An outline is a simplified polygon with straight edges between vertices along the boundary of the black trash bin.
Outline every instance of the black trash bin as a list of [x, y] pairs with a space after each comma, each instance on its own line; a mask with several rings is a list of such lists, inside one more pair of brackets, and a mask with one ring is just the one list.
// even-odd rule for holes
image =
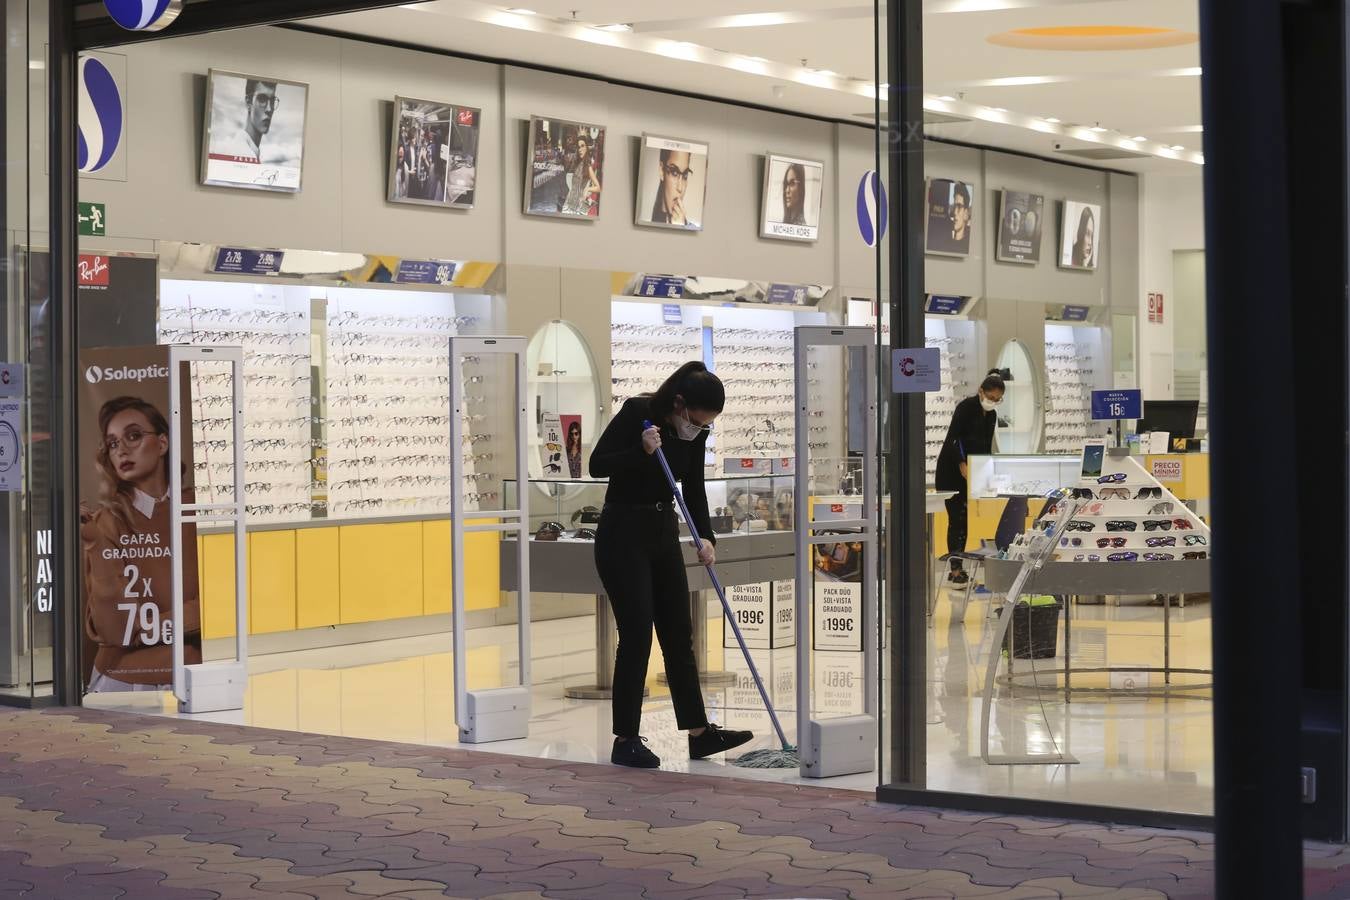
[[[1011, 628], [1005, 638], [1004, 652], [1011, 651], [1015, 659], [1049, 659], [1057, 656], [1057, 646], [1059, 617], [1064, 598], [1056, 597], [1053, 604], [1032, 605], [1024, 601], [1015, 607]], [[997, 613], [1002, 614], [1004, 607], [1000, 607]]]

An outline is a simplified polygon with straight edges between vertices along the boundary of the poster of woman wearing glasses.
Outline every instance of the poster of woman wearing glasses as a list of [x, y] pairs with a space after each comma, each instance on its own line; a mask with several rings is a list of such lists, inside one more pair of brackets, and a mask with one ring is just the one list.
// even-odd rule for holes
[[704, 143], [643, 134], [638, 179], [636, 224], [700, 232], [703, 228], [708, 166], [708, 146]]
[[305, 83], [228, 72], [212, 69], [208, 75], [201, 172], [201, 182], [206, 185], [298, 193], [301, 188], [308, 87]]
[[[201, 629], [195, 525], [182, 526], [183, 623], [173, 621], [170, 480], [173, 462], [170, 451], [168, 349], [160, 347], [86, 349], [81, 355], [80, 438], [80, 529], [83, 577], [81, 617], [85, 647], [83, 670], [89, 692], [158, 691], [172, 684], [172, 645], [181, 627], [187, 665], [201, 662]], [[183, 503], [192, 503], [192, 438], [190, 432], [182, 436]], [[182, 409], [191, 409], [185, 386]]]

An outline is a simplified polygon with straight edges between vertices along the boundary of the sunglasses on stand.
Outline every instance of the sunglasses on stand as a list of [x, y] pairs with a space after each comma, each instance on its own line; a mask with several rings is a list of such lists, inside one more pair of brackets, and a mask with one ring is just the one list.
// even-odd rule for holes
[[1116, 553], [1108, 555], [1107, 560], [1111, 562], [1132, 562], [1137, 561], [1139, 557], [1137, 553], [1132, 551]]
[[1171, 520], [1162, 519], [1160, 520], [1145, 520], [1143, 524], [1146, 531], [1154, 531], [1158, 530], [1167, 531], [1171, 530], [1173, 524]]
[[1185, 535], [1185, 544], [1188, 546], [1207, 545], [1207, 539], [1201, 535]]
[[1100, 476], [1097, 480], [1098, 484], [1122, 483], [1126, 480], [1126, 473], [1121, 472]]
[[1144, 487], [1139, 489], [1134, 498], [1135, 499], [1148, 499], [1152, 498], [1161, 500], [1163, 496], [1163, 488], [1154, 486], [1156, 487]]
[[1170, 561], [1175, 559], [1175, 555], [1171, 553], [1159, 552], [1152, 552], [1150, 553], [1145, 553], [1143, 557], [1144, 561]]
[[1106, 530], [1118, 532], [1123, 531], [1133, 532], [1137, 530], [1138, 523], [1130, 520], [1114, 520], [1106, 522]]
[[1173, 502], [1168, 501], [1156, 504], [1149, 509], [1149, 515], [1170, 515], [1174, 512], [1175, 506]]
[[534, 535], [535, 539], [541, 541], [558, 541], [564, 531], [564, 527], [558, 522], [549, 521], [541, 524]]
[[1082, 547], [1082, 538], [1078, 537], [1062, 537], [1059, 544], [1064, 547], [1072, 546], [1075, 547]]
[[1096, 543], [1099, 548], [1105, 548], [1109, 547], [1120, 548], [1124, 547], [1127, 541], [1126, 537], [1103, 537], [1098, 539]]
[[1182, 555], [1184, 560], [1201, 560], [1206, 559], [1208, 555], [1206, 551], [1192, 551], [1188, 552], [1184, 552]]
[[1173, 526], [1178, 530], [1192, 530], [1194, 527], [1189, 520], [1182, 518], [1177, 518], [1173, 520]]
[[1070, 520], [1065, 527], [1066, 531], [1090, 532], [1095, 530], [1095, 525], [1090, 522], [1079, 520]]
[[1172, 536], [1149, 537], [1146, 541], [1147, 546], [1152, 547], [1172, 547], [1176, 546], [1176, 538]]

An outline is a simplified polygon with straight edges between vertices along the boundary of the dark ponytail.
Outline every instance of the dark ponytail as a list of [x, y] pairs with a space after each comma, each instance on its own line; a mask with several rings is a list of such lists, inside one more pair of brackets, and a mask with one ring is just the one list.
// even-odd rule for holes
[[996, 368], [990, 370], [988, 374], [980, 385], [980, 389], [986, 392], [995, 391], [1004, 392], [1006, 388], [1005, 382], [1010, 376], [1006, 369], [1000, 369]]
[[683, 365], [668, 378], [652, 396], [649, 408], [654, 421], [662, 422], [672, 414], [677, 395], [683, 398], [686, 407], [702, 411], [720, 413], [725, 406], [725, 389], [721, 380], [700, 361], [691, 361]]

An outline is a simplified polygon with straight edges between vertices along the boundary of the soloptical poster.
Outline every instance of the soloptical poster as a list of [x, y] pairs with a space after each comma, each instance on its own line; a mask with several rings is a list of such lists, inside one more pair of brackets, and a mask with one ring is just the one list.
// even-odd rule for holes
[[[79, 407], [80, 501], [83, 628], [86, 648], [83, 670], [90, 692], [160, 690], [172, 684], [172, 643], [181, 628], [187, 665], [201, 662], [201, 626], [195, 525], [182, 527], [183, 622], [173, 622], [170, 480], [173, 465], [182, 471], [183, 503], [192, 503], [192, 437], [189, 429], [182, 434], [182, 459], [174, 459], [170, 449], [169, 349], [163, 346], [88, 349], [82, 351]], [[183, 378], [182, 409], [191, 410], [187, 378]]]

